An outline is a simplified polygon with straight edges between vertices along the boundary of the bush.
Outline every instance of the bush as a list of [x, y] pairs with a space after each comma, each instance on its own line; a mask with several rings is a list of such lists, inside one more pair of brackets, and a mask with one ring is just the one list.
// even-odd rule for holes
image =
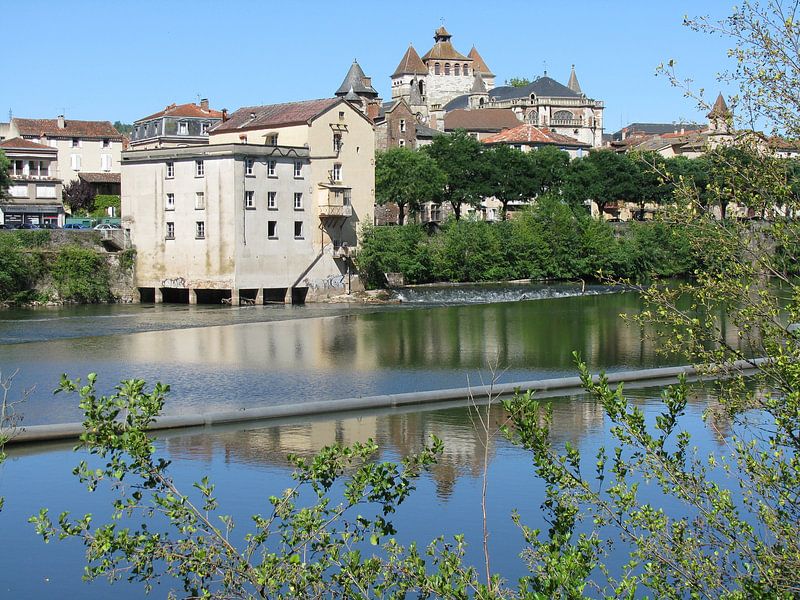
[[91, 213], [91, 217], [100, 218], [108, 216], [107, 213], [107, 209], [111, 207], [115, 208], [115, 215], [120, 216], [121, 199], [119, 195], [112, 195], [96, 195], [94, 199], [94, 208]]
[[102, 257], [92, 251], [77, 247], [65, 247], [58, 254], [52, 266], [52, 276], [60, 296], [64, 300], [75, 301], [85, 303], [94, 303], [108, 301], [113, 298], [109, 286], [109, 276], [107, 264]]

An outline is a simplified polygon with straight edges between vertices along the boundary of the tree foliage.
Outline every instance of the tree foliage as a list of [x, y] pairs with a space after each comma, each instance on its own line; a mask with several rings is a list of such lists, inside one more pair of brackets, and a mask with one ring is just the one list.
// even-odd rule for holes
[[95, 190], [93, 186], [89, 183], [80, 179], [76, 179], [71, 181], [63, 187], [62, 194], [63, 201], [70, 209], [74, 213], [89, 213], [94, 210]]
[[531, 83], [532, 83], [530, 79], [522, 77], [513, 77], [505, 81], [506, 85], [519, 88], [521, 87], [525, 87]]
[[0, 198], [4, 198], [10, 185], [10, 162], [3, 151], [0, 149]]
[[425, 153], [405, 148], [393, 148], [377, 154], [375, 168], [376, 201], [380, 206], [391, 202], [397, 204], [399, 211], [399, 225], [404, 224], [406, 208], [413, 214], [418, 213], [424, 203], [437, 200], [444, 186], [445, 176], [437, 164]]

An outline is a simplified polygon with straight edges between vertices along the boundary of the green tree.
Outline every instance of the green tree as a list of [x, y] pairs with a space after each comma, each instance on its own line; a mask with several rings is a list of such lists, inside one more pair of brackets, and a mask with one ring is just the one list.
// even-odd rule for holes
[[133, 125], [122, 122], [118, 120], [113, 123], [113, 127], [121, 134], [126, 135], [130, 135], [133, 131]]
[[636, 201], [638, 195], [637, 180], [638, 172], [629, 155], [617, 153], [611, 150], [596, 150], [584, 158], [576, 158], [571, 161], [564, 183], [564, 195], [575, 205], [581, 205], [590, 200], [594, 201], [602, 214], [608, 204], [619, 201]]
[[440, 202], [448, 202], [452, 208], [456, 220], [460, 220], [462, 205], [477, 207], [491, 191], [488, 185], [487, 162], [481, 159], [485, 148], [479, 141], [469, 135], [463, 129], [450, 134], [435, 136], [431, 144], [422, 148], [437, 164], [446, 177], [445, 185], [440, 197]]
[[0, 149], [0, 198], [5, 197], [11, 182], [10, 179], [10, 162], [3, 151]]
[[528, 154], [505, 144], [498, 144], [485, 149], [480, 158], [486, 163], [485, 169], [489, 194], [495, 197], [502, 205], [502, 220], [506, 219], [509, 202], [525, 203], [532, 199], [537, 194], [536, 183]]
[[550, 192], [558, 192], [563, 186], [570, 164], [569, 154], [552, 146], [545, 146], [528, 153], [528, 157], [535, 185], [535, 194], [538, 195]]
[[63, 187], [62, 196], [64, 204], [67, 205], [74, 214], [81, 213], [89, 213], [94, 210], [95, 190], [91, 184], [80, 179], [76, 179], [71, 181]]
[[444, 187], [445, 181], [444, 174], [433, 159], [424, 153], [406, 148], [393, 148], [377, 154], [375, 170], [376, 200], [379, 205], [390, 203], [397, 204], [399, 211], [399, 224], [404, 225], [406, 208], [412, 214], [419, 212], [424, 203], [438, 199]]
[[530, 79], [522, 77], [513, 77], [505, 81], [505, 85], [518, 88], [525, 87], [531, 83]]

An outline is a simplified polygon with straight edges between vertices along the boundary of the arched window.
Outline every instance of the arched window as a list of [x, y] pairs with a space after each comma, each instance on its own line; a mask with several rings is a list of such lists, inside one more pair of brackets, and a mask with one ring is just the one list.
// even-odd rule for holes
[[441, 71], [440, 70], [440, 62], [439, 64], [438, 62], [434, 64], [434, 73], [437, 75], [439, 75]]
[[561, 110], [563, 111], [558, 111], [554, 113], [553, 118], [554, 120], [558, 120], [569, 121], [573, 120], [574, 118], [573, 114], [569, 111]]
[[450, 75], [450, 63], [445, 63], [444, 70], [444, 74], [446, 75]]
[[421, 79], [418, 84], [419, 92], [420, 95], [424, 95], [424, 83]]
[[480, 98], [479, 102], [479, 106], [482, 107], [484, 106], [484, 98]]
[[454, 75], [456, 76], [460, 76], [460, 66], [459, 64], [455, 64], [454, 67]]
[[466, 76], [470, 75], [469, 74], [469, 68], [467, 64], [464, 64], [463, 67], [463, 74]]

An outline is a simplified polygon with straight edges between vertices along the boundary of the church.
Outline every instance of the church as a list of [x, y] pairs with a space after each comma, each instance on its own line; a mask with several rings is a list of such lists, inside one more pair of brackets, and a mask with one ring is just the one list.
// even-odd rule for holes
[[474, 46], [466, 55], [459, 52], [452, 43], [452, 35], [442, 26], [435, 31], [433, 47], [421, 57], [411, 44], [391, 76], [392, 100], [404, 100], [419, 123], [444, 132], [447, 113], [457, 110], [504, 109], [513, 113], [520, 123], [526, 123], [567, 136], [594, 147], [602, 146], [604, 105], [602, 101], [591, 99], [582, 90], [573, 66], [566, 86], [544, 74], [523, 87], [505, 86], [496, 87], [494, 74]]

